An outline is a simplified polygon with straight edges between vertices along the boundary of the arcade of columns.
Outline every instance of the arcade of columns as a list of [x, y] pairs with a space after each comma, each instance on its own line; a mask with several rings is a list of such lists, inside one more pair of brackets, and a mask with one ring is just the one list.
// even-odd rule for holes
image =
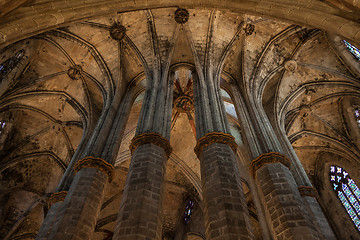
[[[174, 49], [174, 43], [167, 50], [165, 58], [157, 58], [151, 69], [146, 73], [146, 91], [136, 132], [130, 146], [132, 156], [119, 211], [113, 239], [133, 240], [138, 239], [162, 239], [162, 231], [161, 227], [165, 166], [172, 149], [169, 142], [173, 100], [173, 79], [177, 68], [184, 67], [191, 71], [194, 81], [194, 102], [197, 144], [194, 150], [200, 160], [202, 191], [206, 236], [208, 240], [254, 239], [247, 208], [243, 193], [241, 168], [251, 169], [251, 175], [254, 180], [252, 187], [258, 198], [255, 202], [258, 211], [258, 217], [264, 239], [336, 239], [316, 199], [317, 195], [290, 144], [276, 134], [264, 113], [253, 98], [251, 90], [240, 89], [236, 82], [230, 84], [236, 110], [245, 131], [245, 139], [249, 144], [252, 163], [238, 164], [236, 160], [237, 146], [229, 131], [228, 122], [220, 93], [220, 72], [214, 54], [208, 49], [204, 63], [195, 58], [195, 66], [169, 66]], [[36, 239], [89, 239], [92, 235], [108, 183], [112, 181], [115, 158], [131, 108], [134, 86], [129, 86], [125, 94], [115, 93], [112, 101], [102, 113], [88, 142], [80, 144], [55, 193], [50, 197], [51, 207], [44, 221]], [[126, 31], [123, 26], [118, 25], [111, 28], [111, 36], [121, 43]], [[190, 17], [185, 9], [178, 9], [175, 16], [179, 29]], [[251, 31], [250, 24], [247, 30]]]

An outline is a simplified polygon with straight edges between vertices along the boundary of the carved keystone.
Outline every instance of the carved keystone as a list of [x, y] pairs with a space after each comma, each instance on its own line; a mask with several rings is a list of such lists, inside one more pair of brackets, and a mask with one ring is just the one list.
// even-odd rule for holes
[[112, 39], [119, 41], [121, 41], [124, 37], [126, 33], [126, 29], [123, 25], [115, 24], [110, 28], [110, 35]]
[[70, 78], [74, 80], [78, 80], [81, 76], [82, 71], [82, 67], [80, 65], [76, 65], [74, 66], [73, 66], [69, 68], [67, 73]]
[[284, 66], [287, 71], [295, 72], [297, 68], [297, 62], [294, 60], [289, 60], [285, 62]]
[[178, 8], [175, 12], [175, 21], [180, 24], [183, 24], [187, 22], [189, 18], [189, 12], [185, 9]]
[[252, 24], [246, 24], [246, 25], [243, 29], [246, 36], [248, 36], [252, 35], [255, 29], [255, 26]]

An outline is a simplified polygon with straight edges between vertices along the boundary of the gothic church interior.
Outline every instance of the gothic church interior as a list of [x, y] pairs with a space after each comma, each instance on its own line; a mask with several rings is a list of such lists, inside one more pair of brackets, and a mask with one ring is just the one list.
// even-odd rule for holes
[[27, 239], [156, 239], [173, 240], [236, 239], [360, 239], [360, 124], [360, 4], [359, 0], [291, 1], [284, 0], [262, 1], [185, 1], [105, 1], [5, 0], [0, 5], [0, 236], [3, 240]]

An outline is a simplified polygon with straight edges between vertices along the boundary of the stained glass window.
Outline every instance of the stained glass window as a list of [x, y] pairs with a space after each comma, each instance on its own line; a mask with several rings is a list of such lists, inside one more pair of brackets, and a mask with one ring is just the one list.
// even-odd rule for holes
[[331, 184], [333, 189], [336, 193], [347, 212], [357, 228], [360, 232], [360, 191], [356, 184], [350, 177], [348, 173], [342, 168], [338, 166], [331, 166], [329, 175]]
[[5, 127], [6, 123], [5, 121], [0, 121], [0, 136]]
[[355, 57], [356, 58], [360, 61], [360, 50], [348, 42], [344, 40], [343, 41], [347, 48]]
[[356, 108], [354, 111], [356, 120], [360, 128], [360, 109]]
[[20, 61], [24, 55], [25, 51], [24, 50], [20, 50], [13, 56], [1, 63], [0, 64], [0, 82], [5, 78], [7, 74], [11, 72], [14, 68]]
[[193, 209], [193, 201], [189, 200], [189, 201], [185, 209], [184, 215], [184, 219], [186, 225], [190, 220]]

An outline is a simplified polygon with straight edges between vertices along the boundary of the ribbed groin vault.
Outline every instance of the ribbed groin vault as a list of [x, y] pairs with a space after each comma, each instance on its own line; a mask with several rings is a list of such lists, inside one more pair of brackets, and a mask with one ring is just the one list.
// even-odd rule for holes
[[0, 2], [0, 239], [9, 240], [21, 239], [162, 240], [229, 240], [242, 239], [273, 240], [294, 239], [351, 240], [360, 239], [360, 191], [356, 185], [360, 183], [360, 53], [360, 4], [359, 0], [291, 1], [283, 0], [242, 2], [226, 0], [183, 1], [45, 0], [5, 0]]

